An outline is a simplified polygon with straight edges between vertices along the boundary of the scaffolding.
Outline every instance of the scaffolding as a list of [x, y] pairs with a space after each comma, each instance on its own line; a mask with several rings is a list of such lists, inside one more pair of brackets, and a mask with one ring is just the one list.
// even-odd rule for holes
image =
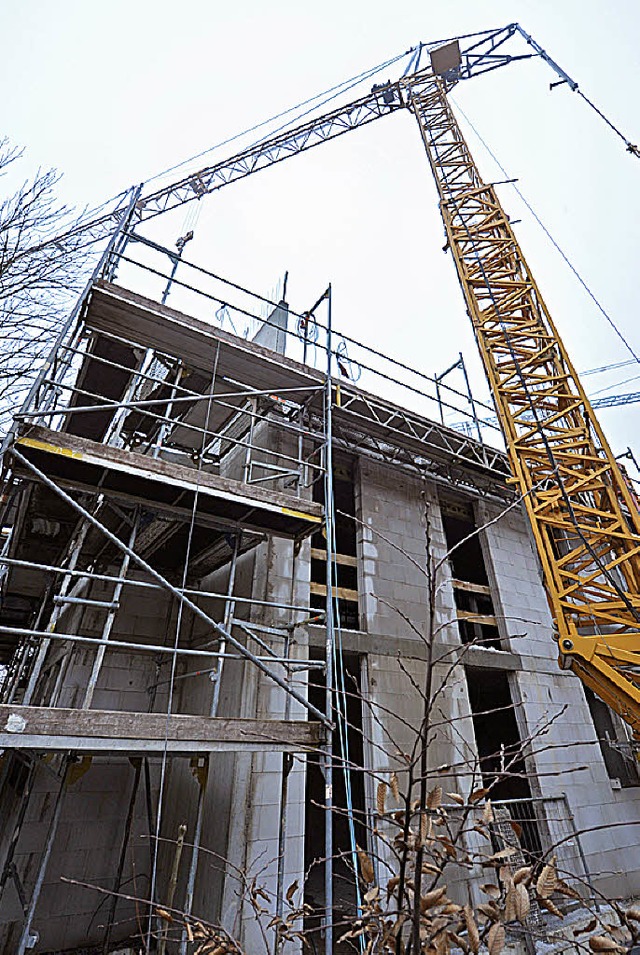
[[[168, 767], [178, 759], [191, 766], [198, 785], [184, 912], [191, 916], [199, 865], [207, 780], [215, 754], [281, 752], [276, 910], [281, 916], [285, 891], [285, 851], [289, 771], [292, 754], [321, 753], [326, 812], [332, 810], [332, 727], [342, 719], [333, 674], [338, 586], [333, 494], [333, 448], [370, 456], [447, 483], [508, 497], [504, 452], [425, 417], [424, 408], [448, 410], [479, 424], [472, 395], [417, 371], [332, 329], [330, 286], [307, 312], [292, 313], [285, 301], [270, 301], [186, 259], [187, 235], [178, 240], [176, 252], [137, 234], [130, 226], [138, 191], [122, 214], [83, 293], [59, 335], [5, 441], [3, 459], [0, 654], [8, 669], [0, 705], [1, 784], [21, 776], [1, 865], [0, 894], [12, 885], [20, 902], [22, 926], [15, 950], [23, 955], [37, 940], [38, 905], [68, 794], [95, 762], [127, 756], [132, 779], [120, 826], [111, 901], [101, 943], [105, 954], [113, 944], [124, 866], [143, 788], [150, 845], [146, 939], [154, 936]], [[45, 774], [54, 792], [35, 872], [20, 872], [18, 848], [35, 782]], [[324, 540], [325, 583], [323, 611], [296, 597], [297, 566], [304, 541], [321, 528]], [[258, 593], [246, 584], [246, 561], [263, 562], [271, 541], [289, 542], [288, 594]], [[280, 696], [272, 714], [223, 713], [225, 674], [231, 669], [230, 686], [244, 687], [249, 669]], [[324, 949], [332, 953], [333, 826], [325, 825]], [[310, 621], [326, 628], [323, 659], [311, 659], [303, 635]], [[322, 708], [310, 704], [305, 684], [312, 669], [323, 670], [326, 690]], [[114, 680], [135, 659], [141, 690], [125, 694]], [[136, 605], [158, 603], [151, 630], [136, 618]], [[377, 392], [355, 385], [361, 375]], [[197, 706], [186, 687], [198, 685]]]

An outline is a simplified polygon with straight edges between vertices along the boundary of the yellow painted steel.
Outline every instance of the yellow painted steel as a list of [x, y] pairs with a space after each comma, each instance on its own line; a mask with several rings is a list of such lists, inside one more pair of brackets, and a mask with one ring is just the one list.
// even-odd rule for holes
[[502, 428], [515, 481], [522, 494], [542, 566], [548, 599], [556, 626], [561, 666], [572, 669], [585, 683], [631, 725], [636, 739], [640, 739], [640, 516], [633, 497], [599, 425], [493, 187], [483, 183], [448, 102], [445, 82], [432, 74], [406, 85], [440, 195], [440, 207], [448, 240]]

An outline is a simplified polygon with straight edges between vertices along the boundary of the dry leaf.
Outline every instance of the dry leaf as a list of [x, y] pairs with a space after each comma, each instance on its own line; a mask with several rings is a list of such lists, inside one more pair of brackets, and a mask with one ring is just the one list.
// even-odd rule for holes
[[356, 848], [360, 865], [361, 876], [364, 882], [368, 884], [372, 883], [374, 880], [374, 872], [373, 865], [367, 853], [356, 844]]
[[294, 895], [298, 888], [298, 880], [295, 880], [288, 888], [286, 892], [286, 898], [287, 902], [291, 902]]
[[387, 787], [387, 783], [383, 781], [378, 784], [377, 789], [376, 806], [378, 815], [383, 816], [385, 812], [386, 795]]
[[446, 894], [447, 887], [445, 886], [432, 890], [420, 898], [420, 909], [423, 914], [428, 909], [438, 904]]
[[640, 907], [633, 906], [628, 909], [625, 913], [626, 918], [632, 921], [640, 922]]
[[454, 932], [450, 931], [447, 933], [451, 941], [465, 953], [469, 953], [469, 946], [466, 940]]
[[378, 886], [374, 886], [366, 892], [364, 896], [364, 900], [366, 903], [370, 903], [374, 901], [378, 898], [380, 890]]
[[492, 900], [488, 903], [479, 903], [477, 906], [477, 911], [486, 917], [490, 921], [496, 921], [500, 916], [500, 910], [496, 902]]
[[597, 952], [620, 952], [621, 950], [620, 946], [614, 941], [604, 936], [598, 935], [590, 937], [589, 941], [589, 945], [592, 951]]
[[388, 880], [387, 886], [387, 899], [389, 899], [397, 887], [400, 881], [398, 877], [393, 877]]
[[470, 950], [476, 955], [478, 954], [480, 943], [480, 938], [478, 929], [470, 906], [466, 904], [463, 910], [465, 923], [467, 930]]
[[556, 892], [570, 898], [579, 900], [581, 897], [579, 893], [572, 887], [562, 880], [558, 879], [556, 881], [555, 892]]
[[390, 778], [390, 787], [393, 797], [396, 802], [400, 802], [400, 796], [397, 776], [395, 772], [392, 772]]
[[516, 836], [520, 840], [523, 830], [521, 825], [517, 822], [513, 820], [509, 820], [510, 825]]
[[469, 802], [474, 803], [478, 801], [488, 794], [489, 790], [485, 788], [481, 788], [471, 793], [469, 797]]
[[185, 922], [185, 928], [188, 942], [189, 941], [194, 941], [194, 938], [193, 931], [189, 922]]
[[504, 926], [500, 923], [494, 923], [489, 930], [487, 938], [487, 943], [489, 955], [500, 955], [505, 943], [505, 931]]
[[518, 884], [514, 885], [515, 899], [515, 906], [516, 916], [519, 922], [523, 923], [529, 914], [531, 908], [529, 893], [525, 885], [519, 882]]
[[548, 899], [553, 892], [556, 886], [556, 880], [555, 865], [549, 864], [543, 867], [536, 883], [536, 891], [540, 899]]
[[441, 806], [443, 791], [441, 786], [435, 786], [428, 794], [426, 804], [427, 808], [431, 810], [437, 809]]
[[420, 842], [424, 845], [431, 833], [430, 834], [429, 817], [423, 812], [420, 817]]
[[462, 906], [454, 902], [448, 901], [446, 905], [443, 906], [442, 911], [442, 915], [451, 915], [456, 914], [462, 910]]
[[550, 899], [540, 898], [539, 903], [548, 911], [552, 914], [561, 919], [564, 919], [564, 915], [562, 912]]
[[484, 807], [482, 817], [482, 821], [487, 824], [491, 824], [494, 820], [494, 816], [493, 811], [490, 800], [487, 800]]
[[447, 796], [459, 805], [464, 805], [465, 801], [463, 797], [457, 793], [453, 792], [447, 792]]
[[504, 918], [505, 922], [510, 922], [516, 920], [517, 916], [516, 901], [516, 888], [512, 881], [508, 886], [506, 893]]
[[525, 881], [529, 879], [532, 871], [532, 866], [525, 866], [516, 870], [513, 876], [513, 880], [515, 884], [518, 884]]
[[164, 909], [160, 908], [156, 908], [155, 911], [157, 915], [169, 923], [174, 923], [174, 918], [170, 913]]
[[485, 894], [489, 896], [493, 899], [498, 899], [501, 894], [501, 890], [497, 885], [489, 883], [490, 884], [483, 884], [479, 887]]

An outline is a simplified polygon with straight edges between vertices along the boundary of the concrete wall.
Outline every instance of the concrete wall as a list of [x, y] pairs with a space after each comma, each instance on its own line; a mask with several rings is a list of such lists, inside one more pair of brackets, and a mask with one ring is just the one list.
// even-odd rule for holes
[[[520, 661], [513, 674], [513, 686], [520, 702], [521, 732], [532, 735], [547, 723], [548, 729], [532, 747], [532, 768], [536, 771], [535, 784], [541, 796], [555, 796], [566, 792], [586, 854], [587, 863], [597, 887], [606, 894], [626, 897], [640, 893], [640, 860], [637, 849], [640, 839], [640, 786], [616, 790], [609, 779], [581, 682], [573, 674], [558, 670], [551, 618], [524, 516], [519, 510], [511, 512], [485, 531], [485, 542], [493, 588], [503, 615], [503, 634]], [[498, 510], [485, 505], [478, 508], [479, 522], [496, 517]]]
[[[430, 786], [446, 779], [446, 788], [466, 792], [479, 782], [469, 774], [477, 753], [464, 668], [451, 666], [460, 644], [437, 486], [366, 458], [357, 467], [356, 492], [361, 631], [341, 634], [345, 651], [358, 654], [363, 662], [365, 761], [371, 773], [366, 786], [367, 812], [374, 814], [376, 784], [395, 770], [403, 787], [407, 763], [401, 754], [412, 752], [424, 710], [420, 690], [425, 684], [429, 626], [426, 569], [427, 539], [438, 568], [434, 622], [436, 722], [428, 753]], [[500, 668], [508, 674], [522, 738], [536, 735], [528, 760], [534, 796], [567, 796], [578, 828], [588, 830], [581, 838], [593, 877], [600, 889], [620, 896], [640, 893], [640, 863], [637, 856], [640, 789], [616, 791], [608, 778], [580, 682], [557, 669], [550, 617], [523, 514], [514, 509], [480, 534], [504, 651], [465, 650], [464, 665]], [[266, 952], [262, 927], [247, 899], [239, 905], [237, 880], [224, 876], [225, 860], [259, 883], [272, 899], [277, 889], [282, 756], [268, 751], [260, 754], [213, 754], [205, 787], [201, 852], [193, 911], [212, 920], [220, 917], [252, 953]], [[133, 775], [127, 760], [98, 760], [69, 791], [35, 923], [46, 928], [48, 947], [67, 947], [100, 938], [105, 906], [93, 917], [99, 901], [89, 890], [64, 886], [59, 875], [103, 883], [115, 870]], [[235, 593], [243, 597], [308, 606], [310, 544], [271, 540], [239, 559]], [[117, 709], [166, 710], [166, 685], [150, 697], [149, 686], [168, 677], [166, 663], [158, 671], [153, 654], [110, 654], [99, 680], [94, 705]], [[286, 695], [248, 664], [232, 661], [225, 664], [219, 715], [284, 717]], [[113, 636], [171, 645], [175, 637], [175, 606], [154, 592], [137, 591], [126, 597]], [[187, 824], [187, 845], [194, 834], [198, 786], [187, 760], [175, 759], [168, 765], [161, 833], [165, 840], [174, 840], [180, 823]], [[304, 878], [305, 759], [298, 757], [288, 778], [284, 888]], [[19, 849], [19, 863], [34, 880], [36, 854], [42, 850], [56, 782], [48, 770], [40, 769]], [[149, 867], [146, 808], [140, 793], [134, 815], [132, 849], [126, 860], [125, 879], [137, 878], [137, 892], [144, 894]], [[177, 681], [173, 712], [209, 713], [212, 694], [211, 678], [206, 674]], [[76, 651], [60, 687], [59, 705], [77, 705], [91, 666], [93, 651]], [[237, 604], [236, 615], [258, 625], [283, 626], [292, 620], [291, 612]], [[305, 658], [309, 643], [323, 645], [323, 628], [302, 626], [293, 631], [290, 653]], [[10, 889], [0, 910], [0, 939], [7, 949], [17, 902]], [[206, 626], [185, 616], [183, 639], [196, 647], [210, 639]], [[163, 842], [159, 871], [159, 897], [165, 897], [173, 847]], [[89, 635], [99, 632], [99, 619], [78, 610], [68, 624]], [[183, 905], [192, 850], [187, 846], [182, 859], [176, 904]], [[475, 505], [478, 525], [498, 517], [498, 508], [485, 503]], [[203, 581], [203, 587], [225, 591], [227, 570], [221, 570]], [[469, 892], [460, 872], [453, 876], [451, 891], [464, 902]], [[390, 871], [391, 854], [379, 839], [380, 878]], [[152, 789], [156, 794], [161, 772], [157, 760], [152, 768]], [[276, 636], [261, 634], [278, 653], [284, 645]], [[116, 918], [127, 920], [133, 912], [123, 903]], [[302, 717], [302, 707], [292, 703], [288, 715]], [[304, 692], [306, 673], [295, 679]]]

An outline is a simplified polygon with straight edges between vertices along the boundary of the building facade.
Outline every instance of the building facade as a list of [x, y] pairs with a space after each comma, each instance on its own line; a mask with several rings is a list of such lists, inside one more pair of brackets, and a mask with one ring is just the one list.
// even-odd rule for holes
[[[5, 455], [3, 583], [0, 638], [7, 671], [1, 707], [0, 949], [7, 952], [130, 952], [168, 932], [166, 951], [189, 951], [186, 931], [159, 917], [156, 908], [175, 909], [224, 928], [249, 953], [269, 952], [276, 943], [270, 920], [303, 900], [308, 907], [300, 923], [321, 950], [326, 899], [326, 743], [332, 739], [333, 901], [334, 921], [347, 925], [355, 914], [354, 843], [371, 853], [381, 885], [393, 874], [393, 859], [384, 838], [390, 821], [376, 812], [377, 785], [395, 775], [402, 789], [428, 697], [430, 704], [429, 777], [459, 793], [481, 783], [514, 823], [523, 850], [539, 860], [552, 851], [575, 884], [624, 898], [640, 893], [640, 862], [637, 854], [640, 782], [621, 723], [571, 675], [560, 671], [538, 561], [501, 452], [355, 385], [337, 370], [337, 381], [289, 355], [286, 305], [280, 302], [253, 343], [103, 279], [91, 288], [10, 439]], [[459, 871], [453, 887], [461, 901], [473, 896], [481, 873]], [[336, 690], [327, 709], [326, 673]], [[285, 953], [300, 949], [293, 940], [278, 946]]]

